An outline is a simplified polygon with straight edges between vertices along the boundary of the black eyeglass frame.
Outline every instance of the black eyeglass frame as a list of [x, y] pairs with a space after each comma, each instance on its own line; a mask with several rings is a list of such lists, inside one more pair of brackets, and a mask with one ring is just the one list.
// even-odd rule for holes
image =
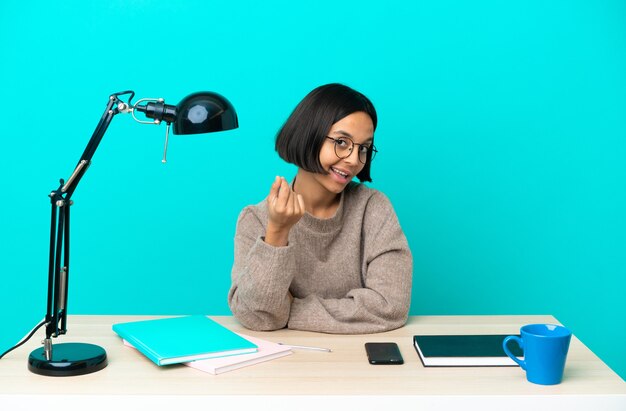
[[[364, 147], [368, 149], [368, 153], [366, 155], [366, 160], [362, 162], [360, 154], [357, 150], [357, 157], [359, 161], [363, 164], [367, 164], [368, 158], [369, 156], [369, 161], [372, 162], [375, 156], [378, 151], [373, 144], [369, 146], [359, 143], [355, 143], [351, 138], [344, 136], [340, 137], [336, 137], [326, 136], [326, 138], [331, 140], [334, 142], [333, 146], [335, 154], [338, 158], [343, 159], [349, 157], [352, 153], [354, 149], [354, 146], [359, 146]], [[340, 156], [337, 152], [337, 142], [340, 140], [346, 140], [351, 141], [352, 145], [349, 150], [349, 153], [345, 156]]]

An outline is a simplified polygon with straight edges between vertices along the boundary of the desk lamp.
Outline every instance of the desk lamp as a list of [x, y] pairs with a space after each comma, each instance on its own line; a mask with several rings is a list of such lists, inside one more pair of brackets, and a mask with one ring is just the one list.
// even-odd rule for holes
[[[159, 124], [163, 122], [167, 123], [164, 154], [162, 162], [166, 162], [169, 128], [172, 123], [174, 134], [194, 134], [214, 132], [238, 128], [237, 114], [229, 101], [219, 94], [211, 92], [199, 92], [186, 96], [177, 106], [165, 104], [163, 99], [143, 98], [133, 105], [132, 100], [135, 94], [132, 90], [111, 94], [104, 112], [74, 171], [66, 182], [61, 178], [59, 187], [49, 194], [51, 201], [51, 220], [49, 266], [47, 298], [47, 312], [44, 320], [34, 331], [45, 324], [46, 337], [43, 341], [43, 346], [31, 352], [28, 362], [28, 369], [34, 373], [50, 376], [69, 376], [87, 374], [101, 370], [108, 364], [105, 350], [97, 345], [82, 343], [65, 343], [52, 345], [52, 339], [67, 332], [67, 302], [70, 267], [70, 207], [73, 203], [71, 197], [77, 185], [91, 163], [92, 158], [113, 117], [121, 113], [130, 113], [137, 122], [145, 124]], [[139, 120], [136, 115], [138, 111], [151, 120]], [[128, 96], [127, 102], [122, 101], [121, 96]]]

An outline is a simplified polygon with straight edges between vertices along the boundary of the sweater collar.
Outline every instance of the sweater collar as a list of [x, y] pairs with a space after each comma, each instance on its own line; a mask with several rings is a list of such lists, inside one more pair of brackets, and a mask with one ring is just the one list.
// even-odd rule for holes
[[342, 191], [339, 205], [334, 216], [324, 219], [318, 218], [306, 212], [303, 216], [300, 221], [303, 227], [313, 231], [326, 233], [335, 232], [341, 228], [342, 224], [344, 209], [344, 199], [345, 195]]
[[349, 186], [341, 192], [339, 204], [333, 216], [329, 218], [318, 218], [306, 212], [300, 220], [299, 223], [302, 227], [315, 232], [328, 233], [334, 232], [340, 229], [341, 230], [344, 212], [345, 194]]

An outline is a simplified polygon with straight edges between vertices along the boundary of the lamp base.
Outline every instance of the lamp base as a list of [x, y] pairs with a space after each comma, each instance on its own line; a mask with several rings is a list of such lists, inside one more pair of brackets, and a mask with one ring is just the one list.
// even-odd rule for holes
[[96, 345], [84, 343], [62, 343], [53, 345], [51, 360], [46, 360], [43, 347], [32, 351], [28, 360], [28, 368], [31, 372], [42, 375], [51, 376], [72, 376], [88, 374], [101, 370], [107, 366], [107, 358], [105, 350], [101, 347]]

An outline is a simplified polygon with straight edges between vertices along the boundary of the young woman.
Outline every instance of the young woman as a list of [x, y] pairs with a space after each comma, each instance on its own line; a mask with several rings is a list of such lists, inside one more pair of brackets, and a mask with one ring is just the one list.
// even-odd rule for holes
[[407, 320], [412, 282], [412, 255], [391, 203], [382, 193], [352, 181], [355, 176], [361, 181], [370, 181], [371, 164], [376, 152], [373, 139], [378, 119], [373, 105], [364, 95], [342, 84], [329, 84], [314, 89], [300, 102], [277, 135], [275, 148], [282, 159], [297, 166], [298, 171], [290, 186], [284, 177], [276, 177], [265, 200], [258, 204], [244, 208], [238, 219], [235, 240], [235, 257], [228, 301], [233, 314], [245, 327], [256, 330], [295, 329], [331, 333], [370, 333], [386, 331], [403, 326]]

